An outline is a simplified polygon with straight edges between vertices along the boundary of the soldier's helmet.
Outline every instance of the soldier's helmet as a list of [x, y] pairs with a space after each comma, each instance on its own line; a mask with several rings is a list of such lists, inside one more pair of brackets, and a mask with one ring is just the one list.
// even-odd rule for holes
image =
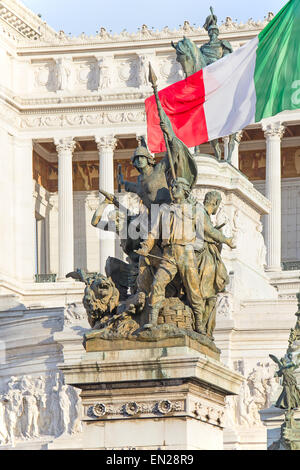
[[132, 157], [131, 158], [132, 161], [134, 165], [134, 159], [141, 156], [147, 158], [149, 164], [153, 166], [155, 165], [155, 158], [149, 151], [147, 147], [147, 145], [143, 136], [141, 136], [137, 138], [139, 144]]
[[210, 31], [214, 30], [219, 33], [219, 29], [217, 25], [217, 17], [214, 13], [212, 6], [210, 9], [211, 13], [206, 19], [206, 20], [203, 26], [205, 30], [209, 33]]
[[213, 31], [215, 31], [218, 35], [219, 33], [219, 27], [215, 24], [213, 24], [209, 26], [208, 29], [208, 34]]

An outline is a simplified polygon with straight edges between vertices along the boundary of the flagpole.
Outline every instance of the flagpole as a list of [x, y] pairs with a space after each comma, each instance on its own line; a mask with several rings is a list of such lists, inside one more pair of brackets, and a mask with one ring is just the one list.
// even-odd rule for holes
[[[160, 118], [160, 122], [164, 122], [164, 117], [165, 113], [160, 102], [158, 94], [157, 79], [157, 78], [153, 69], [150, 62], [149, 63], [149, 80], [152, 86], [154, 93], [156, 101], [158, 112]], [[173, 161], [169, 145], [168, 139], [164, 132], [163, 133], [166, 147], [171, 169], [173, 179], [176, 180], [176, 175]]]

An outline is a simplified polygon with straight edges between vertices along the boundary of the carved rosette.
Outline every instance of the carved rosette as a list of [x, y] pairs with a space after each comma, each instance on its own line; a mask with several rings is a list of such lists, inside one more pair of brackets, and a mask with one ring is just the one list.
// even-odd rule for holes
[[107, 411], [105, 404], [101, 403], [98, 403], [94, 405], [91, 410], [94, 416], [98, 417], [102, 417], [106, 415]]
[[161, 401], [137, 402], [131, 402], [115, 404], [111, 403], [97, 403], [91, 406], [87, 410], [87, 416], [91, 418], [101, 418], [104, 416], [112, 418], [120, 416], [130, 418], [128, 417], [133, 417], [145, 415], [152, 415], [157, 417], [164, 416], [169, 413], [183, 412], [185, 409], [185, 400], [176, 401], [162, 400]]
[[170, 413], [172, 410], [172, 403], [168, 400], [161, 400], [157, 405], [157, 409], [159, 412], [160, 413], [164, 415]]
[[124, 412], [129, 416], [133, 416], [137, 415], [139, 411], [139, 407], [137, 403], [135, 402], [129, 402], [124, 405]]

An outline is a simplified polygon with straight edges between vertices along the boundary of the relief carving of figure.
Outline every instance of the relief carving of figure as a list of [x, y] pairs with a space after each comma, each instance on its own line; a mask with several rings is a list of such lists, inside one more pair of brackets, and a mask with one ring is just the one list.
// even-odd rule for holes
[[262, 232], [263, 232], [263, 226], [261, 222], [259, 222], [256, 227], [257, 233], [257, 247], [258, 245], [257, 252], [257, 265], [263, 269], [264, 269], [267, 263], [266, 257], [267, 255], [267, 250]]
[[23, 393], [23, 413], [25, 418], [24, 427], [24, 437], [27, 438], [35, 437], [39, 437], [38, 421], [39, 415], [39, 411], [37, 399], [35, 395], [30, 391], [28, 390]]
[[81, 431], [80, 417], [81, 411], [81, 405], [79, 395], [72, 387], [64, 385], [60, 373], [55, 373], [47, 376], [33, 377], [32, 376], [12, 377], [6, 385], [6, 389], [0, 396], [0, 445], [9, 444], [14, 447], [16, 442], [24, 439], [28, 440], [32, 439], [36, 440], [44, 436], [50, 436], [57, 437], [64, 433], [73, 434]]
[[110, 88], [112, 85], [112, 62], [110, 58], [106, 57], [102, 58], [98, 61], [98, 62], [100, 70], [99, 83], [99, 90], [104, 90]]
[[70, 80], [72, 68], [71, 69], [71, 64], [69, 59], [62, 58], [58, 58], [56, 62], [55, 70], [56, 80], [56, 90], [59, 91], [64, 91], [69, 89], [70, 87]]
[[148, 77], [148, 68], [149, 60], [148, 56], [144, 55], [140, 55], [142, 56], [139, 56], [138, 73], [138, 78], [139, 84], [142, 88], [143, 87], [149, 86]]
[[20, 436], [21, 430], [19, 425], [19, 419], [22, 414], [22, 395], [20, 391], [14, 388], [17, 378], [13, 376], [8, 383], [7, 387], [8, 389], [6, 393], [0, 398], [5, 407], [5, 411], [4, 414], [8, 437], [8, 441], [13, 448], [15, 445], [15, 441], [16, 437]]
[[0, 445], [2, 445], [6, 444], [8, 439], [8, 434], [5, 419], [5, 406], [1, 397], [0, 398]]

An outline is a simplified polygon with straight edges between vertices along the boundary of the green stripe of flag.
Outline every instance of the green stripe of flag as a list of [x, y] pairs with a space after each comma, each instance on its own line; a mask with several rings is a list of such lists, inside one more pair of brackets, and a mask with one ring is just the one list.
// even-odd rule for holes
[[256, 117], [255, 121], [258, 122], [263, 118], [273, 116], [284, 110], [300, 109], [300, 0], [290, 0], [281, 10], [259, 35], [259, 40], [256, 58], [256, 64], [254, 78], [257, 102], [256, 103]]

